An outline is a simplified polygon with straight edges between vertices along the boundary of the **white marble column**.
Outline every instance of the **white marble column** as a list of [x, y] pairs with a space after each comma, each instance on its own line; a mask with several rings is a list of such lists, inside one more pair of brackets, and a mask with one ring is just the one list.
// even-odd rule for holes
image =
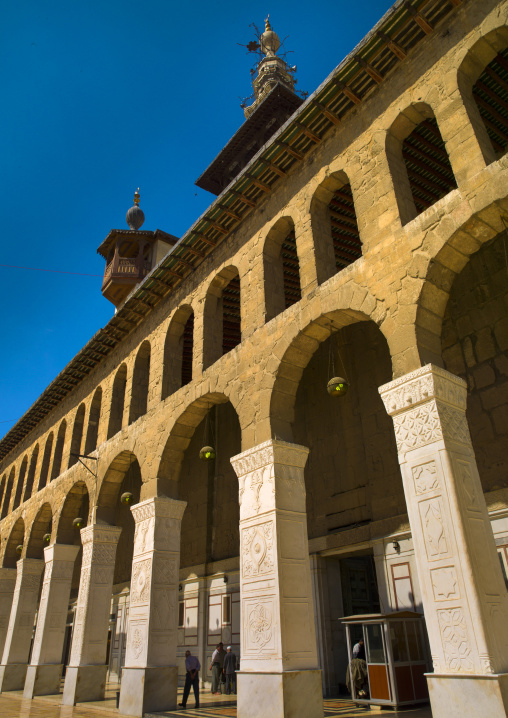
[[122, 674], [119, 709], [120, 713], [142, 717], [146, 711], [175, 710], [177, 703], [178, 671], [177, 664], [178, 596], [180, 553], [181, 521], [187, 503], [165, 497], [154, 497], [131, 507], [136, 527], [131, 579], [130, 608], [125, 661]]
[[35, 695], [59, 694], [62, 669], [62, 656], [72, 579], [75, 560], [79, 551], [79, 546], [59, 544], [54, 544], [44, 549], [45, 571], [30, 665], [28, 666], [24, 690], [24, 698], [31, 698]]
[[107, 668], [106, 662], [108, 629], [117, 544], [121, 533], [121, 528], [104, 524], [93, 524], [82, 529], [80, 533], [83, 549], [80, 583], [69, 664], [67, 668], [62, 703], [66, 705], [73, 705], [78, 702], [104, 699]]
[[16, 569], [12, 568], [0, 568], [0, 654], [3, 654], [9, 619], [13, 600], [13, 596], [16, 582]]
[[0, 692], [22, 689], [24, 685], [38, 599], [42, 572], [44, 567], [44, 561], [39, 559], [26, 559], [18, 559], [16, 581], [0, 671]]
[[307, 448], [277, 440], [270, 440], [232, 458], [231, 462], [239, 479], [240, 528], [241, 632], [241, 669], [238, 675], [238, 718], [256, 718], [261, 715], [277, 718], [323, 718], [321, 672], [318, 668], [308, 544], [304, 468], [308, 454]]
[[404, 487], [435, 673], [427, 675], [434, 718], [462, 718], [484, 716], [491, 718], [505, 718], [508, 707], [508, 597], [501, 572], [465, 414], [466, 404], [466, 383], [438, 366], [428, 365], [380, 388], [380, 393], [388, 412], [393, 418]]

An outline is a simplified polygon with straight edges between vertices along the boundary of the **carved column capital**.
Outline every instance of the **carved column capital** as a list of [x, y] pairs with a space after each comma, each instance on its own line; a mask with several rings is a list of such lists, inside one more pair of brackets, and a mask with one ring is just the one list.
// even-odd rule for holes
[[466, 383], [458, 377], [436, 366], [430, 364], [379, 388], [379, 392], [389, 415], [393, 417], [395, 433], [400, 458], [403, 462], [406, 453], [442, 441], [450, 441], [462, 446], [463, 451], [471, 453], [471, 440], [465, 415], [467, 396]]
[[87, 543], [101, 544], [99, 543], [112, 544], [117, 544], [120, 535], [122, 530], [121, 527], [113, 526], [106, 524], [92, 524], [80, 530], [81, 540], [84, 547]]
[[173, 499], [168, 497], [153, 497], [132, 506], [131, 509], [135, 523], [137, 524], [149, 518], [157, 517], [181, 520], [188, 502]]
[[276, 439], [271, 439], [229, 459], [239, 479], [253, 471], [275, 463], [300, 468], [304, 468], [310, 450], [306, 447]]

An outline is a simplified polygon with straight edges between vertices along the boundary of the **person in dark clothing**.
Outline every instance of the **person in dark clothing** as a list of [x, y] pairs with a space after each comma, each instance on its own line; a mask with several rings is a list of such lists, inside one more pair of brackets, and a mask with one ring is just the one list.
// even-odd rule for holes
[[353, 650], [353, 658], [364, 660], [366, 659], [365, 648], [364, 642], [363, 639], [360, 639], [357, 644], [354, 645]]
[[191, 653], [188, 649], [185, 654], [186, 677], [182, 701], [179, 706], [185, 709], [191, 686], [193, 686], [195, 698], [195, 708], [199, 708], [199, 677], [200, 663], [198, 658], [191, 655]]
[[236, 695], [236, 674], [237, 662], [236, 655], [232, 651], [232, 646], [227, 646], [227, 652], [224, 658], [223, 673], [224, 671], [226, 682], [226, 694], [229, 695], [232, 693]]

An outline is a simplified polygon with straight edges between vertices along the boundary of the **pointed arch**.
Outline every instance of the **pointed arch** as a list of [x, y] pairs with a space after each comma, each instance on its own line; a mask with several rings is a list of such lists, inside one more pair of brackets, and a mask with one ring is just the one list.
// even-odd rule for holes
[[488, 165], [506, 153], [508, 146], [508, 106], [506, 100], [506, 92], [508, 73], [508, 27], [502, 26], [491, 31], [477, 41], [468, 51], [458, 70], [458, 86], [470, 121], [485, 161]]
[[67, 424], [65, 418], [61, 423], [58, 432], [55, 447], [50, 481], [52, 481], [58, 477], [62, 471], [63, 457], [63, 452], [65, 441], [66, 430]]
[[32, 494], [33, 488], [37, 465], [39, 452], [39, 445], [37, 444], [34, 448], [31, 458], [30, 463], [25, 489], [23, 497], [23, 502], [28, 500]]
[[110, 416], [107, 435], [108, 440], [122, 429], [125, 401], [125, 397], [127, 378], [127, 367], [123, 363], [119, 368], [115, 376], [113, 383]]
[[43, 538], [46, 533], [52, 534], [53, 519], [52, 509], [50, 503], [44, 503], [39, 510], [29, 530], [29, 535], [26, 550], [26, 558], [41, 559], [44, 557], [43, 551], [45, 544]]
[[424, 103], [415, 103], [402, 112], [392, 124], [387, 134], [386, 143], [386, 151], [395, 191], [401, 222], [403, 226], [458, 186], [449, 160], [448, 153], [432, 108]]
[[99, 385], [95, 391], [90, 407], [87, 432], [86, 435], [84, 453], [88, 455], [97, 448], [100, 417], [101, 413], [102, 397], [102, 389]]
[[133, 423], [147, 412], [150, 371], [151, 346], [148, 341], [144, 341], [139, 348], [134, 365], [132, 380], [132, 386], [129, 416], [129, 424]]
[[89, 495], [86, 483], [83, 481], [78, 481], [71, 487], [66, 496], [57, 521], [55, 542], [63, 544], [74, 544], [79, 538], [79, 532], [73, 527], [73, 521], [77, 518], [83, 518], [83, 526], [87, 526], [89, 514]]
[[297, 250], [294, 221], [291, 217], [282, 217], [274, 225], [267, 234], [263, 250], [264, 285], [265, 307], [265, 321], [267, 322], [297, 302], [301, 299], [300, 265]]
[[176, 311], [169, 325], [165, 341], [161, 400], [165, 399], [180, 388], [190, 382], [192, 378], [193, 349], [194, 313], [191, 305], [184, 305]]
[[68, 463], [68, 468], [69, 468], [78, 462], [78, 456], [81, 452], [81, 446], [83, 433], [85, 414], [85, 405], [83, 402], [77, 410], [74, 422], [72, 434], [69, 458]]
[[46, 441], [41, 467], [38, 486], [38, 491], [42, 490], [48, 482], [49, 470], [50, 465], [53, 446], [53, 432], [51, 432], [48, 437]]
[[23, 519], [19, 517], [12, 528], [11, 532], [8, 539], [3, 558], [2, 567], [5, 568], [16, 568], [17, 561], [20, 557], [16, 550], [16, 546], [24, 544], [25, 532], [25, 525]]
[[237, 268], [232, 265], [223, 269], [214, 279], [209, 286], [205, 300], [204, 309], [203, 352], [203, 367], [206, 369], [231, 350], [241, 342], [241, 287], [239, 274]]
[[18, 476], [12, 511], [16, 510], [20, 504], [23, 491], [23, 487], [28, 465], [28, 457], [29, 456], [25, 455], [22, 462]]
[[313, 196], [310, 209], [311, 215], [311, 223], [313, 234], [317, 279], [320, 284], [355, 261], [362, 256], [362, 246], [351, 185], [348, 177], [344, 171], [337, 171], [325, 179], [317, 188]]
[[0, 519], [4, 518], [8, 515], [10, 506], [10, 501], [15, 478], [15, 467], [12, 467], [7, 483], [3, 501], [1, 515]]

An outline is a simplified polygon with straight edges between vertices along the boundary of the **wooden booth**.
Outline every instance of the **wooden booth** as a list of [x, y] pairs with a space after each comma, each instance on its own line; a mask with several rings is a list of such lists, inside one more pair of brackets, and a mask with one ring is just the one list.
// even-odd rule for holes
[[424, 674], [429, 671], [428, 650], [423, 616], [417, 612], [403, 611], [387, 614], [378, 614], [356, 615], [341, 619], [346, 628], [348, 654], [350, 667], [353, 656], [353, 647], [359, 640], [364, 639], [365, 657], [367, 668], [367, 681], [361, 689], [351, 681], [351, 697], [356, 703], [396, 706], [406, 705], [428, 701], [427, 681]]

